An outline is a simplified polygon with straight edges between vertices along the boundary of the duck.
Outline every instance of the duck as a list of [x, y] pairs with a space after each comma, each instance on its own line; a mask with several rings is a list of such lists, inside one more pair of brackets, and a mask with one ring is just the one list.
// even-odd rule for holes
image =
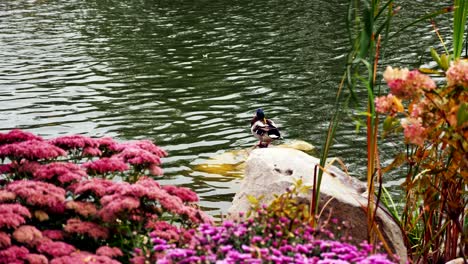
[[267, 119], [264, 112], [262, 108], [256, 110], [255, 116], [251, 119], [251, 133], [259, 140], [258, 144], [253, 147], [267, 148], [272, 141], [275, 140], [282, 139], [280, 132], [277, 126], [271, 119]]

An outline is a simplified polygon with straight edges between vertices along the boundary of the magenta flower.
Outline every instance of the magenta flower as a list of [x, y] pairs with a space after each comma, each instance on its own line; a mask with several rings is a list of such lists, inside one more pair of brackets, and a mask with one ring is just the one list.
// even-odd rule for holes
[[170, 194], [178, 197], [184, 202], [198, 202], [199, 200], [197, 194], [190, 189], [188, 188], [172, 186], [173, 185], [166, 185], [168, 186], [164, 186], [161, 188]]
[[59, 257], [69, 255], [73, 252], [76, 251], [75, 247], [71, 245], [64, 242], [58, 241], [45, 241], [41, 243], [37, 246], [37, 248], [38, 252], [47, 254], [48, 255], [52, 257]]
[[34, 173], [41, 165], [39, 162], [35, 161], [22, 160], [19, 164], [15, 162], [16, 163], [12, 163], [12, 167], [16, 170], [17, 173], [22, 174], [28, 175], [32, 176]]
[[49, 262], [47, 258], [43, 255], [39, 254], [28, 254], [25, 258], [28, 264], [48, 264]]
[[97, 211], [97, 209], [94, 203], [89, 202], [73, 201], [70, 201], [66, 202], [66, 208], [69, 209], [73, 210], [80, 215], [86, 217], [88, 217], [96, 215]]
[[3, 250], [0, 250], [0, 263], [6, 263], [10, 264], [17, 263], [24, 263], [24, 260], [30, 251], [26, 248], [21, 246], [21, 247], [16, 246], [12, 246], [8, 248]]
[[8, 174], [13, 172], [13, 168], [12, 164], [1, 164], [0, 167], [0, 174]]
[[75, 164], [67, 162], [55, 162], [37, 167], [33, 173], [34, 178], [38, 180], [57, 180], [63, 184], [81, 180], [87, 176], [85, 171], [81, 170], [79, 166]]
[[38, 181], [26, 180], [18, 180], [20, 181], [15, 181], [9, 184], [6, 189], [14, 193], [28, 204], [36, 206], [48, 208], [54, 212], [59, 212], [63, 211], [64, 207], [65, 195], [65, 190], [52, 184], [47, 183]]
[[30, 246], [33, 246], [39, 243], [43, 238], [41, 231], [39, 231], [36, 227], [29, 225], [22, 225], [13, 232], [13, 238], [17, 241], [21, 243], [26, 244]]
[[116, 257], [123, 256], [123, 255], [122, 251], [118, 248], [116, 247], [102, 246], [96, 250], [96, 254], [102, 256], [106, 256], [110, 258]]
[[42, 231], [42, 233], [43, 236], [48, 238], [52, 240], [63, 240], [64, 238], [64, 232], [61, 230], [46, 230]]
[[75, 185], [74, 188], [73, 192], [76, 194], [80, 194], [91, 193], [95, 194], [97, 197], [101, 197], [107, 193], [107, 188], [114, 185], [115, 183], [110, 180], [95, 178], [93, 178], [88, 180], [82, 181]]
[[160, 165], [161, 164], [159, 156], [148, 151], [140, 148], [134, 147], [126, 147], [120, 153], [115, 155], [115, 157], [123, 159], [124, 161], [129, 163], [133, 165], [139, 165], [148, 166], [152, 164]]
[[66, 155], [66, 152], [62, 149], [48, 143], [44, 141], [35, 140], [27, 141], [16, 143], [0, 146], [0, 158], [4, 158], [7, 157], [13, 160], [24, 159], [30, 160], [51, 159]]
[[454, 62], [453, 62], [450, 67], [447, 71], [446, 73], [447, 83], [449, 86], [458, 85], [468, 88], [468, 62], [465, 60], [458, 60]]
[[131, 149], [135, 148], [147, 151], [159, 157], [164, 157], [168, 155], [166, 151], [159, 147], [149, 140], [139, 140], [141, 141], [136, 141], [118, 144], [115, 149], [115, 150], [119, 151], [123, 151], [126, 149]]
[[118, 217], [120, 213], [125, 212], [129, 212], [140, 207], [140, 200], [133, 197], [125, 196], [118, 196], [113, 199], [106, 199], [108, 196], [104, 196], [101, 200], [102, 207], [98, 214], [104, 221], [109, 222], [114, 220]]
[[58, 137], [54, 139], [50, 140], [50, 143], [54, 145], [67, 150], [76, 149], [82, 149], [86, 147], [90, 147], [95, 148], [99, 146], [99, 142], [95, 139], [81, 135], [68, 135], [70, 136], [66, 136]]
[[3, 217], [0, 217], [0, 228], [6, 227], [7, 228], [15, 228], [19, 226], [20, 225], [26, 223], [25, 218], [31, 218], [31, 214], [27, 208], [19, 204], [0, 204], [0, 215]]
[[167, 241], [176, 241], [180, 239], [180, 235], [179, 235], [181, 231], [176, 227], [164, 221], [157, 221], [153, 222], [149, 222], [146, 227], [153, 230], [150, 235], [151, 237], [155, 237], [163, 239]]
[[11, 240], [9, 234], [8, 234], [4, 232], [0, 232], [0, 249], [1, 249], [11, 246]]
[[15, 200], [16, 199], [16, 195], [15, 193], [0, 189], [0, 203], [2, 203]]
[[129, 169], [129, 167], [122, 159], [114, 157], [110, 157], [112, 158], [102, 158], [98, 160], [90, 162], [84, 163], [82, 166], [87, 169], [88, 173], [93, 174], [104, 174], [112, 172], [121, 171], [125, 171]]
[[29, 132], [26, 132], [19, 129], [14, 129], [6, 133], [0, 133], [0, 146], [2, 145], [9, 144], [26, 141], [32, 140], [36, 140], [40, 141], [44, 140], [39, 136], [37, 136]]
[[83, 156], [94, 157], [98, 157], [102, 155], [102, 153], [100, 149], [96, 147], [85, 147], [83, 150], [82, 154]]
[[73, 218], [75, 219], [69, 219], [64, 227], [64, 230], [69, 233], [76, 234], [86, 235], [97, 240], [100, 239], [107, 239], [109, 234], [109, 233], [108, 229], [97, 224], [93, 222], [88, 222], [82, 221], [79, 219]]

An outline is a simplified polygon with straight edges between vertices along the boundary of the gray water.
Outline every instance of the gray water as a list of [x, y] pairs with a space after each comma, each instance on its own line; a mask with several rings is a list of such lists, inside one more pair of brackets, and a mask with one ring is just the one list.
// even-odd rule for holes
[[[83, 134], [91, 136], [111, 136], [120, 140], [151, 139], [171, 154], [164, 161], [165, 178], [162, 183], [190, 187], [199, 194], [203, 208], [215, 216], [225, 212], [239, 186], [240, 178], [192, 171], [193, 164], [227, 151], [251, 147], [257, 141], [250, 135], [249, 122], [256, 108], [262, 107], [270, 118], [280, 125], [285, 138], [305, 140], [320, 149], [333, 108], [334, 97], [344, 68], [345, 55], [349, 47], [344, 21], [348, 1], [274, 0], [220, 0], [170, 0], [108, 0], [26, 1], [4, 0], [0, 2], [0, 132], [21, 128], [48, 138], [66, 134]], [[393, 40], [385, 54], [392, 65], [416, 66], [429, 60], [428, 47], [439, 45], [429, 22]], [[358, 118], [358, 110], [344, 119], [331, 154], [343, 159], [352, 175], [363, 179], [366, 162], [364, 131], [356, 132], [352, 118]], [[395, 19], [396, 25], [402, 25], [423, 14], [449, 4], [438, 1], [408, 1]], [[388, 163], [400, 147], [388, 140], [383, 146], [383, 162]], [[397, 193], [402, 175], [389, 175], [384, 182]], [[442, 16], [438, 22], [442, 31], [449, 32], [447, 20], [450, 16]]]

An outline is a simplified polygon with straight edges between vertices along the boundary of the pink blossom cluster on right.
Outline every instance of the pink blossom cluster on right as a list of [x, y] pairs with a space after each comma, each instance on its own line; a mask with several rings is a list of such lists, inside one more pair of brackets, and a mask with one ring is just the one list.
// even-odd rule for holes
[[[408, 113], [405, 118], [402, 118], [400, 123], [403, 129], [404, 136], [407, 142], [413, 144], [421, 146], [424, 144], [428, 131], [427, 127], [431, 125], [423, 123], [423, 120], [435, 119], [428, 110], [428, 106], [431, 102], [425, 97], [425, 93], [430, 93], [437, 88], [436, 84], [430, 77], [415, 70], [410, 71], [406, 68], [400, 69], [388, 66], [384, 72], [383, 77], [390, 89], [390, 93], [388, 95], [375, 98], [375, 106], [376, 112], [394, 117], [399, 113], [404, 113], [404, 108], [401, 100], [409, 100]], [[459, 86], [468, 87], [468, 62], [465, 60], [459, 60], [452, 63], [450, 68], [446, 71], [447, 86]], [[429, 115], [424, 118], [423, 115]]]

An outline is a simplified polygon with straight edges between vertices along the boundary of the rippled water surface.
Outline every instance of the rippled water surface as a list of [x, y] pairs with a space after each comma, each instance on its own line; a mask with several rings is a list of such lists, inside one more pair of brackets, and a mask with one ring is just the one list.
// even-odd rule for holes
[[[240, 178], [194, 171], [193, 166], [208, 158], [229, 151], [251, 147], [256, 142], [249, 132], [249, 122], [256, 108], [261, 107], [280, 125], [285, 138], [305, 140], [318, 147], [322, 144], [332, 109], [332, 103], [343, 68], [344, 55], [349, 47], [345, 27], [346, 1], [274, 0], [196, 1], [118, 0], [17, 1], [0, 1], [0, 132], [21, 128], [48, 137], [79, 133], [91, 136], [112, 136], [122, 140], [149, 138], [168, 151], [171, 155], [164, 160], [165, 183], [191, 187], [200, 195], [203, 207], [215, 215], [225, 212], [239, 186]], [[429, 23], [424, 23], [417, 29], [394, 40], [386, 55], [392, 64], [411, 66], [428, 60], [428, 46], [438, 44]], [[332, 155], [341, 157], [348, 165], [352, 174], [361, 177], [365, 164], [364, 133], [355, 133], [353, 121], [349, 117], [340, 129]], [[402, 25], [415, 17], [445, 5], [439, 1], [412, 1], [411, 6], [403, 6], [400, 17], [394, 22]], [[388, 187], [400, 184], [397, 176], [386, 180]], [[394, 153], [396, 146], [389, 141], [385, 146], [389, 153]], [[441, 21], [441, 30], [447, 30], [446, 23]], [[390, 161], [391, 155], [384, 155]]]

